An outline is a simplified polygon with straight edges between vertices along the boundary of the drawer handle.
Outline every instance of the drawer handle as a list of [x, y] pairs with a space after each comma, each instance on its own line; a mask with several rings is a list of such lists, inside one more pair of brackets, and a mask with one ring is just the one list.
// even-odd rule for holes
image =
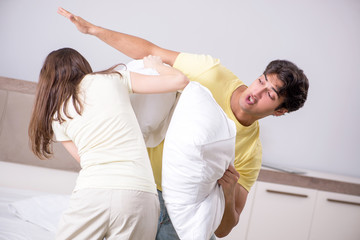
[[308, 196], [308, 195], [293, 193], [285, 192], [281, 191], [271, 190], [267, 189], [266, 191], [270, 193], [280, 194], [292, 196], [307, 198]]
[[327, 201], [332, 202], [346, 204], [351, 205], [355, 205], [360, 206], [360, 203], [356, 202], [345, 201], [341, 200], [332, 199], [328, 198]]

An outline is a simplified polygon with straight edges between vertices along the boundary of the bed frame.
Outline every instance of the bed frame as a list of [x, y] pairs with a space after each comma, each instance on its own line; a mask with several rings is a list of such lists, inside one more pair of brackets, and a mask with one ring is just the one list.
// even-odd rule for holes
[[60, 143], [56, 143], [53, 145], [54, 157], [48, 160], [39, 160], [32, 152], [29, 146], [28, 127], [34, 102], [37, 83], [9, 78], [4, 77], [0, 77], [0, 161], [13, 163], [17, 163], [42, 167], [77, 172], [80, 170], [80, 166], [61, 145]]

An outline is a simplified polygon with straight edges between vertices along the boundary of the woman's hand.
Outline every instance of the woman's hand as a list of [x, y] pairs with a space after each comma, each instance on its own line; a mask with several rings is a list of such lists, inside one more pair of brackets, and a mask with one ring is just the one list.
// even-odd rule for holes
[[145, 75], [133, 72], [130, 71], [130, 76], [132, 83], [132, 88], [133, 92], [138, 93], [159, 93], [172, 92], [183, 89], [189, 83], [189, 79], [180, 71], [168, 65], [163, 63], [161, 57], [149, 55], [149, 56], [143, 58], [144, 68], [151, 68], [157, 71], [159, 75]]
[[163, 65], [162, 59], [158, 56], [154, 56], [150, 55], [148, 56], [143, 58], [144, 66], [144, 68], [147, 68], [158, 69], [156, 68], [160, 66]]

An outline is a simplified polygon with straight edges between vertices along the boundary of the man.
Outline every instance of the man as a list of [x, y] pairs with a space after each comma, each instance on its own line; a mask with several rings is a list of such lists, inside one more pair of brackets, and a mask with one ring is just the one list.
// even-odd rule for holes
[[[249, 190], [256, 180], [260, 171], [262, 150], [259, 135], [259, 125], [258, 120], [271, 115], [280, 116], [288, 112], [296, 111], [303, 106], [306, 99], [309, 85], [308, 80], [303, 71], [291, 62], [277, 60], [270, 63], [266, 68], [263, 74], [248, 87], [230, 71], [221, 65], [220, 61], [207, 55], [201, 55], [182, 53], [162, 48], [144, 39], [118, 32], [113, 31], [96, 26], [73, 14], [59, 7], [58, 12], [72, 21], [81, 33], [93, 35], [131, 58], [140, 59], [148, 55], [160, 56], [164, 62], [182, 71], [190, 80], [199, 82], [210, 90], [214, 98], [230, 119], [235, 122], [237, 131], [235, 150], [235, 158], [234, 167], [230, 166], [218, 182], [223, 188], [225, 200], [225, 210], [221, 223], [215, 232], [215, 236], [222, 237], [228, 235], [232, 228], [238, 223], [240, 215], [245, 205]], [[161, 210], [157, 235], [157, 239], [178, 239], [175, 231], [167, 214], [161, 192], [161, 167], [163, 143], [158, 146], [148, 150], [152, 165], [155, 179], [158, 187], [159, 198], [161, 205]]]

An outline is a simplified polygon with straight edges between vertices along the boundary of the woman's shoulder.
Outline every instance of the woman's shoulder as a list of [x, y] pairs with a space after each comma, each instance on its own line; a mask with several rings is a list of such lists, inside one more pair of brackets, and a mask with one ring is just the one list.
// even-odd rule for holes
[[96, 81], [114, 80], [119, 80], [123, 74], [120, 73], [120, 75], [117, 73], [93, 73], [85, 75], [81, 82], [82, 85], [90, 83]]
[[83, 79], [81, 83], [80, 88], [84, 90], [93, 89], [102, 89], [106, 88], [109, 89], [113, 88], [117, 89], [122, 86], [127, 86], [132, 84], [129, 83], [130, 79], [128, 71], [118, 71], [120, 72], [108, 73], [95, 73], [86, 75]]

